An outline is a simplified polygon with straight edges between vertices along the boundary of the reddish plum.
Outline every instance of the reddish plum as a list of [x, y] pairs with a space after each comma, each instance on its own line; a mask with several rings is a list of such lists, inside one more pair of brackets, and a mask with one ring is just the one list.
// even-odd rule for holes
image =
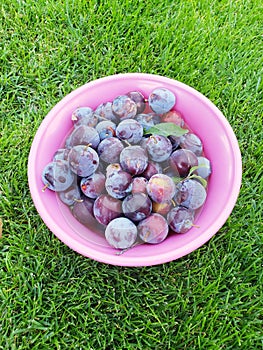
[[94, 203], [93, 209], [93, 213], [98, 222], [103, 225], [107, 225], [109, 222], [118, 217], [122, 216], [122, 202], [118, 199], [112, 197], [106, 194], [101, 194], [101, 195], [97, 197]]
[[146, 178], [142, 176], [138, 177], [134, 177], [132, 181], [132, 188], [131, 192], [134, 193], [147, 193], [147, 191], [146, 187], [148, 182]]
[[122, 170], [122, 169], [109, 172], [109, 168], [108, 170], [105, 183], [105, 187], [108, 194], [115, 198], [119, 199], [124, 197], [131, 192], [132, 188], [132, 175], [127, 172]]
[[152, 176], [148, 182], [147, 186], [147, 190], [148, 194], [154, 202], [161, 203], [168, 201], [169, 201], [174, 197], [175, 193], [175, 184], [172, 179], [168, 176], [164, 174], [156, 174]]
[[157, 213], [153, 213], [142, 221], [140, 221], [137, 227], [138, 229], [138, 233], [141, 240], [147, 243], [153, 244], [157, 244], [162, 242], [167, 236], [169, 231], [169, 228], [166, 219], [161, 215]]
[[105, 175], [100, 172], [96, 172], [87, 177], [82, 178], [80, 184], [80, 188], [84, 195], [90, 198], [96, 199], [104, 190], [105, 188]]
[[173, 208], [173, 204], [172, 201], [166, 201], [161, 203], [153, 202], [152, 203], [152, 211], [156, 213], [158, 213], [164, 216], [166, 216], [171, 209]]
[[133, 145], [127, 147], [123, 149], [120, 155], [120, 161], [121, 167], [132, 175], [137, 175], [142, 174], [145, 170], [148, 164], [148, 157], [146, 151], [141, 147], [137, 145]]
[[187, 149], [193, 152], [197, 156], [201, 156], [203, 151], [203, 145], [201, 140], [196, 134], [192, 133], [186, 133], [186, 134], [180, 137], [180, 142], [179, 144], [182, 149]]
[[184, 119], [182, 117], [181, 113], [177, 111], [173, 110], [163, 114], [161, 117], [161, 121], [164, 122], [174, 123], [176, 125], [182, 127], [184, 126]]

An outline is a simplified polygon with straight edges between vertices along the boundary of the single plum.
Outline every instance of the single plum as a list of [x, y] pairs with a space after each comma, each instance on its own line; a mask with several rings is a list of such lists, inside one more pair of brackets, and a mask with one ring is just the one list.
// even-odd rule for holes
[[161, 203], [172, 200], [175, 194], [175, 184], [172, 179], [168, 176], [164, 174], [156, 174], [152, 176], [148, 182], [147, 186], [147, 190], [148, 194], [154, 202]]
[[180, 206], [176, 206], [168, 213], [167, 217], [167, 221], [169, 225], [169, 226], [174, 232], [179, 233], [185, 233], [191, 229], [193, 225], [194, 219], [194, 212], [191, 210]]
[[169, 230], [169, 228], [166, 219], [161, 215], [157, 213], [153, 213], [142, 221], [140, 221], [137, 227], [138, 229], [138, 233], [141, 240], [147, 243], [154, 244], [160, 243], [167, 237]]
[[105, 237], [108, 243], [113, 247], [119, 249], [124, 249], [132, 247], [132, 246], [135, 242], [137, 238], [137, 228], [135, 224], [130, 220], [127, 218], [121, 217], [123, 218], [117, 218], [112, 220], [107, 226], [105, 232]]

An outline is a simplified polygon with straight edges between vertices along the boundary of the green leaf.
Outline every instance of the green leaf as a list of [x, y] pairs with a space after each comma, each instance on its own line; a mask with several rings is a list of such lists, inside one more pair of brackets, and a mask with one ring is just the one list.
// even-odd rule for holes
[[200, 181], [200, 182], [206, 189], [207, 185], [207, 181], [203, 178], [202, 177], [195, 174], [191, 174], [193, 175], [186, 177], [189, 179], [195, 179], [199, 181]]
[[183, 180], [182, 178], [174, 176], [173, 178], [172, 176], [172, 180], [173, 180], [175, 184], [177, 184]]
[[184, 129], [177, 125], [173, 123], [159, 123], [147, 130], [147, 132], [145, 129], [145, 134], [155, 134], [163, 136], [172, 136], [179, 137], [189, 132], [188, 131], [187, 129]]
[[197, 169], [204, 168], [208, 168], [210, 167], [205, 164], [199, 164], [199, 165], [191, 167], [189, 171], [189, 172], [188, 176], [194, 173]]

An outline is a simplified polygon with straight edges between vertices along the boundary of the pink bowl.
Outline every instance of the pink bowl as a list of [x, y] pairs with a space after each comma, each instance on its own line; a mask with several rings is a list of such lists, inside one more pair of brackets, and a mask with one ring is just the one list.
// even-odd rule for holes
[[[98, 261], [114, 265], [127, 266], [146, 266], [155, 265], [171, 261], [182, 257], [198, 248], [208, 241], [224, 224], [231, 213], [236, 202], [240, 190], [242, 171], [241, 155], [236, 137], [230, 125], [223, 115], [211, 101], [194, 89], [182, 83], [162, 76], [138, 73], [130, 73], [110, 76], [96, 80], [86, 84], [75, 90], [61, 100], [47, 115], [40, 126], [33, 141], [28, 160], [28, 180], [32, 198], [38, 212], [49, 229], [63, 242], [78, 253]], [[61, 147], [66, 136], [72, 128], [71, 115], [72, 111], [80, 106], [88, 106], [95, 108], [102, 102], [111, 101], [118, 95], [127, 93], [132, 90], [139, 90], [146, 98], [155, 87], [165, 87], [173, 91], [177, 98], [176, 109], [183, 114], [185, 121], [196, 134], [202, 139], [206, 156], [210, 159], [213, 172], [210, 179], [207, 199], [201, 213], [195, 223], [200, 227], [194, 227], [185, 234], [169, 236], [165, 241], [156, 245], [143, 245], [137, 246], [120, 255], [116, 255], [116, 250], [110, 247], [103, 236], [91, 231], [75, 220], [68, 208], [59, 201], [55, 193], [49, 190], [42, 192], [41, 172], [45, 165], [50, 162], [56, 150]]]

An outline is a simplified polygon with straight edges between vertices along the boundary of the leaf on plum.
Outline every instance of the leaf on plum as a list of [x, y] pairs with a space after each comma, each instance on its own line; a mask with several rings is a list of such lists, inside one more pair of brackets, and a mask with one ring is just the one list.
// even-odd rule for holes
[[187, 175], [192, 175], [195, 171], [201, 168], [209, 168], [209, 166], [205, 164], [199, 164], [199, 165], [191, 167], [190, 171], [189, 169], [189, 174]]
[[183, 180], [181, 177], [177, 177], [175, 176], [171, 178], [173, 179], [171, 180], [173, 180], [175, 184], [177, 184]]
[[187, 129], [184, 129], [177, 125], [173, 123], [169, 123], [164, 122], [166, 123], [159, 123], [147, 130], [145, 130], [145, 134], [155, 134], [166, 137], [171, 136], [179, 137], [189, 132], [188, 131]]
[[206, 188], [207, 186], [207, 181], [203, 178], [202, 177], [195, 174], [193, 174], [187, 177], [190, 179], [195, 179], [199, 181], [203, 186], [204, 187]]

